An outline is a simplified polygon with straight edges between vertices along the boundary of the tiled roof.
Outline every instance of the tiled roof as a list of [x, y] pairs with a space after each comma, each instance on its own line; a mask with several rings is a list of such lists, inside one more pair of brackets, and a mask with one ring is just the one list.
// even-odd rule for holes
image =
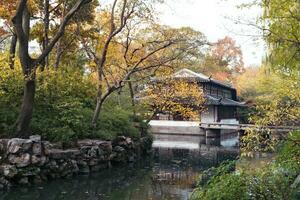
[[182, 69], [172, 75], [172, 77], [179, 78], [191, 79], [195, 80], [199, 82], [211, 82], [216, 84], [227, 88], [234, 89], [230, 84], [224, 83], [220, 81], [216, 80], [201, 73], [197, 73], [192, 71], [188, 69]]
[[238, 102], [231, 99], [219, 97], [217, 97], [210, 95], [206, 95], [206, 105], [216, 105], [231, 106], [244, 107], [246, 106], [244, 102]]

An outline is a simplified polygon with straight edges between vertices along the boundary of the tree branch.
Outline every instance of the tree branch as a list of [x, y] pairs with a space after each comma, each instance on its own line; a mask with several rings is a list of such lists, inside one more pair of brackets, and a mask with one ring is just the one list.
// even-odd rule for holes
[[36, 59], [35, 64], [36, 65], [38, 64], [45, 59], [58, 41], [63, 35], [64, 34], [65, 28], [70, 20], [73, 16], [83, 5], [91, 2], [93, 0], [78, 0], [72, 8], [65, 16], [57, 32], [50, 43], [45, 49], [40, 56]]

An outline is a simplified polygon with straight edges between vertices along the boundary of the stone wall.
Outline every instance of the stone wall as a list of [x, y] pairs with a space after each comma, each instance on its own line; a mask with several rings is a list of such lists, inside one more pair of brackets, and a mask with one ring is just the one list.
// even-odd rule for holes
[[133, 162], [137, 160], [140, 155], [151, 149], [151, 144], [152, 140], [148, 137], [142, 138], [138, 141], [133, 141], [129, 138], [125, 137], [119, 137], [112, 141], [91, 140], [89, 139], [78, 141], [73, 148], [64, 149], [59, 145], [51, 143], [47, 141], [42, 141], [40, 136], [36, 135], [37, 136], [32, 136], [28, 139], [12, 138], [14, 139], [0, 139], [0, 188], [3, 189], [16, 185], [26, 185], [35, 184], [52, 179], [68, 177], [82, 173], [87, 173], [99, 171], [110, 167], [115, 164]]

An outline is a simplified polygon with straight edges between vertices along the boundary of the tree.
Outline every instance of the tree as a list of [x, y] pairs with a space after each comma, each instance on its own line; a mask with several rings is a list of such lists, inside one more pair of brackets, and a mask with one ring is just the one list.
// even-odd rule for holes
[[233, 81], [236, 76], [244, 72], [244, 65], [242, 52], [240, 48], [232, 38], [226, 36], [225, 38], [221, 39], [216, 42], [211, 44], [211, 46], [208, 51], [207, 55], [205, 57], [200, 70], [204, 73], [213, 75], [215, 79], [226, 81]]
[[[87, 4], [80, 9], [68, 23], [68, 26], [64, 29], [64, 34], [59, 40], [53, 49], [54, 53], [48, 55], [42, 63], [41, 69], [50, 65], [58, 68], [61, 61], [65, 61], [72, 60], [76, 59], [77, 53], [80, 49], [79, 44], [79, 35], [82, 31], [78, 30], [81, 24], [89, 24], [93, 22], [98, 1], [92, 1], [88, 4]], [[57, 31], [65, 16], [69, 10], [76, 2], [76, 0], [72, 0], [68, 1], [62, 0], [51, 1], [47, 0], [39, 1], [37, 3], [36, 15], [41, 19], [34, 23], [31, 29], [31, 36], [39, 43], [41, 51], [47, 47], [49, 42], [49, 38], [52, 38]]]
[[42, 63], [49, 54], [59, 39], [59, 38], [63, 36], [65, 28], [70, 20], [79, 9], [85, 4], [91, 2], [88, 0], [78, 0], [65, 16], [58, 30], [49, 44], [42, 52], [37, 58], [32, 58], [29, 54], [29, 45], [30, 23], [30, 19], [31, 15], [28, 4], [27, 0], [19, 0], [15, 15], [12, 19], [13, 24], [18, 38], [19, 44], [19, 56], [23, 72], [24, 78], [24, 91], [20, 114], [16, 122], [16, 130], [17, 134], [22, 135], [26, 134], [28, 132], [29, 126], [31, 120], [33, 109], [34, 100], [36, 83], [35, 84], [36, 74], [36, 70], [38, 66]]
[[236, 77], [235, 83], [235, 87], [237, 90], [238, 96], [244, 101], [254, 101], [257, 96], [259, 96], [258, 84], [261, 78], [263, 78], [262, 74], [264, 73], [264, 69], [262, 69], [262, 67], [249, 67], [245, 69], [245, 72]]
[[264, 13], [261, 18], [261, 24], [256, 26], [257, 27], [264, 31], [264, 36], [269, 46], [269, 54], [267, 58], [268, 62], [272, 64], [272, 68], [281, 70], [285, 73], [289, 73], [291, 70], [295, 70], [300, 71], [300, 66], [299, 62], [300, 54], [299, 41], [300, 35], [299, 31], [300, 27], [300, 5], [299, 1], [291, 0], [275, 0], [269, 1], [263, 0], [260, 5], [264, 11]]
[[4, 0], [0, 2], [0, 19], [4, 20], [3, 21], [4, 26], [0, 28], [0, 43], [1, 43], [6, 40], [6, 39], [11, 38], [9, 53], [9, 64], [11, 69], [15, 68], [14, 67], [14, 62], [16, 50], [17, 40], [17, 36], [14, 30], [13, 31], [13, 26], [10, 20], [11, 17], [14, 13], [16, 9], [16, 1], [8, 0]]
[[[156, 55], [156, 59], [152, 58], [148, 60], [150, 61], [145, 60], [146, 64], [142, 63], [140, 64], [146, 66], [139, 67], [138, 73], [132, 73], [129, 78], [128, 83], [132, 106], [134, 115], [136, 114], [135, 94], [139, 92], [137, 89], [139, 84], [143, 83], [147, 83], [151, 78], [157, 74], [157, 71], [166, 70], [172, 69], [172, 71], [192, 66], [197, 60], [200, 56], [203, 48], [206, 44], [206, 39], [201, 32], [196, 31], [190, 28], [185, 27], [179, 28], [174, 28], [166, 27], [155, 25], [155, 27], [150, 26], [148, 29], [139, 31], [139, 36], [132, 36], [128, 38], [125, 43], [125, 49], [126, 54], [124, 56], [126, 68], [130, 69], [138, 55], [133, 56], [137, 50], [136, 44], [140, 44], [146, 49], [148, 48], [146, 44], [149, 39], [151, 43], [156, 40], [157, 45], [159, 42], [158, 41], [172, 42], [173, 44], [164, 49]], [[152, 33], [150, 39], [144, 38], [145, 33]], [[131, 38], [140, 38], [139, 41], [135, 41]], [[141, 47], [140, 50], [144, 50]]]
[[[257, 22], [253, 23], [246, 22], [246, 24], [257, 28], [262, 31], [262, 36], [265, 40], [268, 46], [268, 52], [263, 64], [256, 72], [250, 70], [238, 78], [237, 82], [240, 86], [241, 92], [245, 94], [250, 93], [255, 104], [254, 109], [250, 116], [249, 120], [258, 127], [253, 130], [247, 130], [245, 135], [242, 139], [243, 144], [242, 149], [246, 155], [251, 155], [253, 151], [259, 152], [266, 151], [274, 151], [277, 146], [279, 139], [267, 128], [263, 128], [269, 125], [282, 126], [298, 126], [300, 113], [299, 106], [300, 99], [299, 70], [299, 21], [300, 17], [299, 12], [300, 6], [299, 1], [290, 0], [286, 1], [280, 0], [263, 0], [259, 1], [253, 1], [241, 7], [256, 6], [261, 7], [264, 12]], [[286, 137], [286, 135], [281, 135], [281, 139]], [[300, 141], [294, 141], [296, 144]], [[243, 84], [244, 81], [248, 84]]]
[[[200, 45], [204, 41], [193, 41], [187, 42], [186, 35], [183, 35], [181, 30], [177, 36], [175, 30], [178, 31], [181, 29], [171, 29], [167, 27], [160, 26], [152, 23], [152, 17], [149, 8], [152, 0], [147, 3], [140, 1], [116, 1], [113, 2], [110, 12], [104, 12], [104, 16], [101, 17], [103, 23], [97, 26], [102, 28], [91, 37], [87, 38], [83, 38], [83, 45], [88, 55], [96, 69], [98, 90], [97, 97], [96, 106], [92, 122], [93, 126], [96, 126], [102, 106], [107, 97], [113, 93], [126, 85], [126, 83], [130, 83], [143, 80], [150, 77], [157, 69], [168, 65], [177, 58], [183, 55], [185, 51]], [[171, 53], [171, 47], [175, 47]], [[150, 27], [148, 28], [139, 28], [141, 27]]]
[[189, 81], [178, 79], [164, 73], [158, 77], [150, 83], [146, 85], [146, 89], [140, 94], [140, 100], [147, 106], [149, 111], [152, 113], [148, 119], [149, 121], [155, 115], [160, 112], [166, 112], [172, 115], [180, 115], [183, 119], [187, 120], [191, 119], [195, 120], [199, 120], [200, 113], [206, 109], [204, 105], [205, 101], [204, 95], [202, 90], [196, 82]]

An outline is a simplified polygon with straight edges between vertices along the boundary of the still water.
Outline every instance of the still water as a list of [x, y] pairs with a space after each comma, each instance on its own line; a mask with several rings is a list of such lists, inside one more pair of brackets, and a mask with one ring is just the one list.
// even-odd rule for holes
[[96, 173], [89, 175], [82, 175], [69, 179], [57, 180], [38, 186], [26, 188], [14, 188], [9, 192], [0, 194], [0, 199], [7, 200], [187, 200], [196, 183], [198, 177], [201, 172], [209, 167], [218, 165], [223, 159], [234, 159], [238, 152], [236, 134], [227, 134], [222, 136], [220, 140], [202, 138], [198, 136], [185, 136], [155, 135], [155, 139], [153, 145], [153, 156], [131, 166], [109, 169], [100, 173]]

